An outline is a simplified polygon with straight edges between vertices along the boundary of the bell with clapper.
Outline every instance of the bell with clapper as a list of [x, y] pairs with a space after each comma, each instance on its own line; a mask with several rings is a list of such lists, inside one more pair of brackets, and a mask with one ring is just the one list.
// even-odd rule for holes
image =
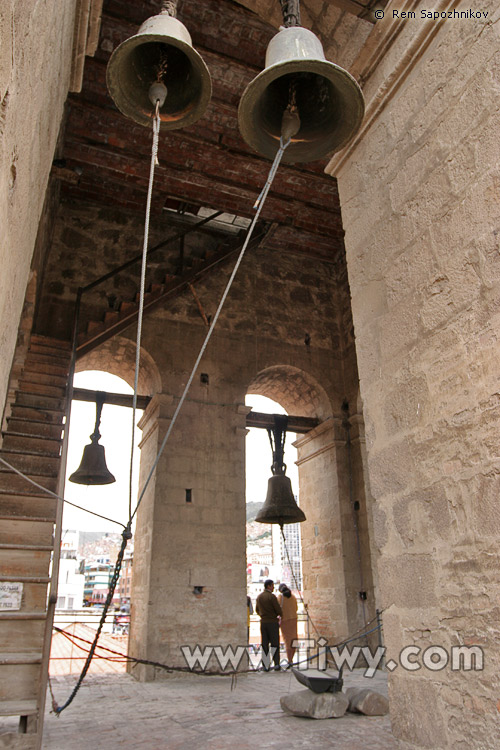
[[[264, 70], [253, 79], [244, 92], [240, 102], [238, 116], [240, 132], [245, 141], [257, 152], [269, 158], [274, 158], [282, 135], [292, 138], [282, 158], [283, 162], [308, 162], [317, 160], [344, 147], [360, 127], [364, 114], [364, 99], [358, 83], [345, 69], [326, 60], [321, 42], [313, 32], [300, 26], [299, 0], [281, 0], [285, 26], [273, 37], [268, 45]], [[287, 118], [295, 118], [296, 124], [290, 132], [286, 123]]]
[[193, 47], [191, 37], [187, 29], [176, 17], [177, 0], [164, 0], [160, 14], [151, 17], [142, 24], [136, 34], [123, 42], [114, 51], [107, 66], [107, 84], [110, 94], [119, 110], [125, 115], [141, 125], [150, 126], [155, 115], [157, 102], [163, 129], [175, 129], [190, 125], [199, 119], [204, 113], [211, 96], [211, 81], [209, 72], [203, 60]]
[[81, 462], [79, 468], [69, 477], [69, 481], [80, 484], [87, 485], [103, 485], [110, 484], [116, 481], [115, 477], [111, 473], [107, 467], [105, 459], [105, 451], [104, 447], [98, 444], [100, 437], [99, 428], [103, 404], [105, 400], [105, 393], [98, 392], [96, 398], [96, 421], [93, 434], [90, 437], [92, 442], [85, 446]]
[[281, 526], [306, 521], [306, 516], [298, 506], [293, 495], [290, 478], [286, 476], [286, 466], [283, 461], [284, 455], [284, 447], [288, 417], [281, 415], [274, 415], [274, 425], [272, 429], [267, 429], [273, 454], [272, 475], [268, 481], [268, 487], [266, 499], [264, 504], [256, 516], [255, 520], [260, 523], [277, 524]]

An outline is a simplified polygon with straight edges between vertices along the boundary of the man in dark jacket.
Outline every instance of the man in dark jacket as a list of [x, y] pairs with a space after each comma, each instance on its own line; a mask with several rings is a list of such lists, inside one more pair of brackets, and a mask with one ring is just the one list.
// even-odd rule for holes
[[279, 622], [278, 617], [281, 617], [282, 611], [277, 599], [273, 593], [274, 587], [274, 583], [271, 579], [267, 579], [264, 583], [264, 591], [259, 594], [256, 601], [256, 611], [261, 619], [261, 640], [263, 656], [262, 659], [265, 671], [269, 671], [270, 665], [269, 646], [273, 649], [272, 654], [275, 670], [280, 670], [279, 628]]

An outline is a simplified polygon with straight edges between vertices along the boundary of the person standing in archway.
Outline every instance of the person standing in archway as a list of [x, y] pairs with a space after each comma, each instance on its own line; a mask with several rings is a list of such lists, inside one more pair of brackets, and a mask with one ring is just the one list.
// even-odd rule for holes
[[274, 663], [274, 670], [280, 670], [279, 623], [278, 619], [282, 614], [282, 610], [274, 593], [274, 581], [268, 578], [264, 583], [264, 589], [257, 598], [256, 603], [256, 611], [261, 619], [261, 641], [263, 656], [262, 658], [265, 671], [269, 671], [271, 660], [269, 654], [270, 647], [272, 650], [272, 656]]
[[279, 592], [278, 601], [282, 609], [282, 614], [280, 622], [281, 630], [285, 644], [289, 667], [293, 665], [293, 658], [296, 648], [293, 644], [297, 641], [298, 636], [297, 631], [297, 599], [285, 583], [281, 583], [279, 587]]

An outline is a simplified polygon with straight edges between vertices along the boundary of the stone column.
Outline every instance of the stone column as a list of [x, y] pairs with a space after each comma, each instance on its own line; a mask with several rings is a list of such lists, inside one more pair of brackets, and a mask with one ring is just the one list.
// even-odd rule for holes
[[[131, 652], [140, 653], [148, 659], [175, 666], [186, 666], [181, 647], [221, 646], [224, 652], [228, 646], [246, 646], [245, 494], [244, 467], [245, 407], [212, 403], [205, 405], [187, 400], [180, 414], [138, 516], [133, 578]], [[144, 471], [150, 465], [172, 417], [177, 401], [164, 394], [148, 408], [149, 434], [144, 423], [143, 457]], [[142, 679], [160, 679], [167, 674], [149, 667], [132, 670]], [[213, 658], [207, 668], [220, 671]]]
[[[350, 428], [351, 438], [351, 456], [349, 461], [346, 427], [342, 418], [331, 418], [295, 442], [298, 452], [298, 459], [301, 505], [308, 518], [301, 528], [305, 600], [310, 604], [310, 614], [320, 633], [332, 644], [360, 630], [374, 616], [375, 606], [365, 491], [359, 448], [359, 421], [353, 418]], [[367, 599], [360, 598], [363, 591]]]
[[[338, 472], [338, 441], [337, 436], [340, 420], [329, 419], [293, 443], [298, 452], [300, 503], [308, 519], [301, 526], [304, 598], [309, 607], [311, 617], [320, 635], [328, 639], [331, 643], [346, 635], [349, 629], [343, 551], [341, 514], [342, 506], [336, 479]], [[317, 632], [310, 628], [311, 637], [319, 637]]]

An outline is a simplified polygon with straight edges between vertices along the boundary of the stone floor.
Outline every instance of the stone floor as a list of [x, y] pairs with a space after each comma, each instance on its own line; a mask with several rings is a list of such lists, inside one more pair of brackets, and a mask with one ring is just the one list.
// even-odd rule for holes
[[[44, 735], [43, 750], [102, 750], [111, 748], [153, 750], [255, 750], [259, 748], [274, 748], [278, 750], [330, 749], [343, 750], [397, 750], [398, 744], [392, 736], [388, 717], [368, 717], [349, 713], [340, 719], [317, 720], [288, 716], [281, 710], [279, 698], [286, 693], [304, 689], [289, 671], [275, 673], [258, 673], [239, 676], [233, 690], [229, 677], [184, 675], [169, 676], [166, 680], [140, 684], [127, 674], [88, 676], [72, 704], [57, 718], [50, 710], [50, 695], [48, 699]], [[361, 670], [344, 674], [344, 687], [358, 686], [371, 688], [386, 694], [386, 675], [378, 672], [373, 679], [364, 678]], [[56, 699], [60, 705], [66, 700], [75, 682], [75, 676], [53, 677], [52, 684]]]

